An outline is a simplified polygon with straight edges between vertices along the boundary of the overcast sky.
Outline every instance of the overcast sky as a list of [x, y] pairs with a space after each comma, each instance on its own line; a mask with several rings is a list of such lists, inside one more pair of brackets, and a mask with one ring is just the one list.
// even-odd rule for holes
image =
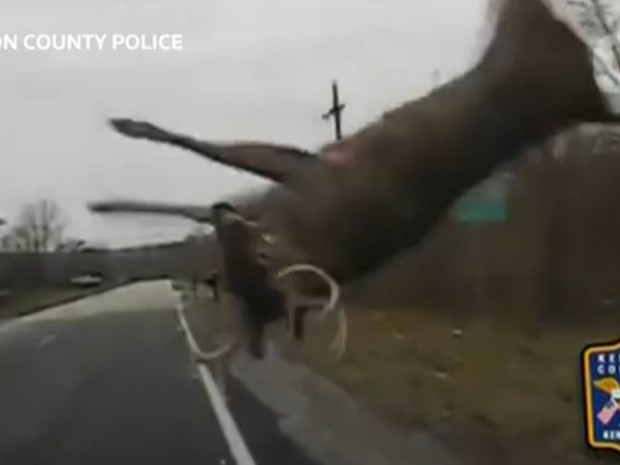
[[24, 202], [43, 197], [57, 199], [69, 218], [71, 235], [116, 245], [158, 241], [184, 236], [192, 226], [179, 220], [112, 218], [99, 218], [88, 213], [84, 203], [109, 197], [128, 197], [151, 200], [207, 203], [240, 190], [265, 185], [255, 178], [202, 160], [187, 152], [122, 138], [107, 128], [104, 120], [113, 115], [148, 119], [173, 129], [219, 140], [244, 138], [291, 143], [312, 149], [333, 138], [332, 126], [319, 118], [330, 102], [330, 80], [337, 77], [347, 108], [344, 115], [344, 131], [351, 132], [403, 100], [422, 95], [430, 89], [435, 68], [444, 80], [462, 71], [477, 58], [483, 39], [483, 0], [209, 0], [2, 0], [0, 7], [0, 30], [3, 34], [52, 33], [87, 33], [184, 34], [183, 52], [62, 51], [54, 52], [0, 51], [0, 132], [2, 144], [0, 198], [0, 215], [12, 220]]

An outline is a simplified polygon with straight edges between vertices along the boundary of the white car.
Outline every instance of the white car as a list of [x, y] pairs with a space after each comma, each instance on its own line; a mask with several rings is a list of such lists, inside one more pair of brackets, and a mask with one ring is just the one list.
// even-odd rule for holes
[[82, 287], [87, 287], [100, 285], [104, 280], [99, 276], [86, 274], [88, 275], [83, 275], [72, 278], [70, 282], [74, 285]]

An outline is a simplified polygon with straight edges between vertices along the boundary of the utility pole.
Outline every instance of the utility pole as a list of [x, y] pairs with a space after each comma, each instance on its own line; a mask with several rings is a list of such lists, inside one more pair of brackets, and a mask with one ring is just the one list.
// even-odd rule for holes
[[336, 140], [342, 139], [341, 120], [341, 115], [346, 105], [344, 103], [340, 103], [338, 89], [338, 85], [335, 79], [332, 83], [332, 106], [326, 113], [322, 115], [322, 119], [328, 120], [332, 117], [334, 118], [335, 126], [335, 134]]

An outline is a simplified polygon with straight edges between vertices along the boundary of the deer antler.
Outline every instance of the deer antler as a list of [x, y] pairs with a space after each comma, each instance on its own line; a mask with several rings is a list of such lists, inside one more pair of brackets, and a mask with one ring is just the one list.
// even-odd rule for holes
[[[346, 350], [347, 334], [347, 325], [346, 313], [343, 306], [338, 306], [341, 294], [339, 286], [331, 276], [323, 270], [311, 264], [296, 264], [284, 268], [276, 274], [276, 279], [281, 279], [294, 273], [305, 272], [310, 272], [315, 274], [326, 282], [330, 291], [330, 296], [327, 302], [321, 310], [319, 318], [324, 319], [329, 313], [339, 309], [338, 316], [338, 328], [337, 333], [330, 347], [337, 352], [337, 358], [340, 359]], [[294, 307], [289, 304], [289, 320], [293, 321], [295, 316], [293, 315]]]

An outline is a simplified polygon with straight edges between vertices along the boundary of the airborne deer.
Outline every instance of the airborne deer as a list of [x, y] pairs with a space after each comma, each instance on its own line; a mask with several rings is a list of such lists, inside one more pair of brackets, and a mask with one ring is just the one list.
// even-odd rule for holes
[[[269, 143], [247, 142], [216, 143], [167, 130], [148, 122], [117, 118], [109, 121], [116, 131], [128, 137], [172, 145], [195, 153], [209, 160], [243, 170], [271, 180], [277, 184], [264, 193], [235, 203], [237, 209], [277, 236], [278, 264], [310, 263], [324, 270], [341, 283], [355, 280], [380, 267], [402, 250], [416, 245], [427, 235], [454, 201], [472, 186], [487, 177], [502, 163], [515, 159], [531, 148], [583, 122], [618, 122], [619, 118], [609, 112], [604, 96], [596, 84], [589, 49], [565, 22], [542, 0], [504, 0], [493, 2], [497, 5], [494, 36], [477, 64], [458, 78], [444, 84], [422, 98], [404, 103], [367, 126], [335, 143], [330, 143], [315, 151]], [[301, 279], [298, 285], [313, 291], [315, 284]]]

